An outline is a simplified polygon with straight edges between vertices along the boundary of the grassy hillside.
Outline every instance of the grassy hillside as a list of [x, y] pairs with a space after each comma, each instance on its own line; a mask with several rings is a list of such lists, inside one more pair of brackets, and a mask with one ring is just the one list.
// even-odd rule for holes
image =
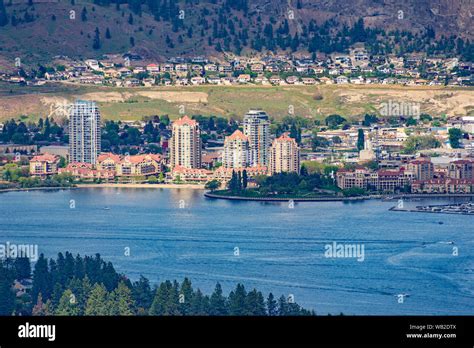
[[382, 102], [409, 102], [420, 103], [422, 113], [434, 115], [461, 115], [474, 114], [474, 96], [473, 89], [465, 88], [376, 86], [336, 86], [332, 85], [316, 86], [287, 86], [283, 87], [247, 86], [209, 86], [134, 88], [88, 87], [69, 85], [9, 89], [10, 85], [3, 85], [0, 89], [0, 109], [4, 110], [0, 115], [0, 120], [23, 115], [33, 119], [49, 114], [52, 106], [65, 101], [70, 102], [78, 98], [98, 101], [103, 118], [109, 119], [139, 119], [144, 116], [168, 114], [173, 118], [180, 116], [179, 111], [182, 106], [187, 114], [219, 115], [240, 119], [249, 108], [262, 108], [275, 118], [279, 118], [288, 115], [289, 108], [293, 108], [296, 115], [322, 119], [331, 113], [337, 113], [349, 118], [358, 118], [367, 113], [377, 113]]

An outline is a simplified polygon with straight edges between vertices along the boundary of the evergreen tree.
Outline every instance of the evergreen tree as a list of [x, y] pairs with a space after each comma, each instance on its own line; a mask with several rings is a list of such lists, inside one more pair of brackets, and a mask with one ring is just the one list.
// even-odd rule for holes
[[5, 8], [4, 1], [5, 0], [0, 0], [0, 26], [4, 26], [8, 24], [8, 15]]
[[252, 291], [248, 293], [245, 299], [245, 306], [244, 313], [245, 315], [258, 316], [262, 316], [266, 314], [265, 303], [264, 299], [262, 294], [255, 289], [252, 290]]
[[107, 26], [106, 30], [106, 34], [105, 35], [106, 39], [111, 39], [111, 34], [109, 29]]
[[63, 294], [60, 299], [59, 304], [55, 312], [55, 315], [62, 316], [76, 316], [81, 314], [80, 311], [76, 298], [72, 291], [68, 288]]
[[15, 295], [12, 289], [13, 281], [13, 277], [11, 273], [7, 269], [3, 267], [1, 260], [0, 263], [0, 316], [7, 316], [12, 315], [15, 305]]
[[81, 12], [81, 20], [82, 22], [86, 22], [87, 20], [87, 11], [86, 7], [83, 7], [82, 11]]
[[273, 294], [271, 292], [268, 296], [266, 305], [267, 307], [267, 314], [270, 316], [277, 316], [278, 314], [278, 306]]
[[228, 311], [227, 310], [226, 299], [223, 295], [222, 287], [221, 287], [220, 283], [217, 283], [215, 289], [210, 298], [210, 315], [220, 316], [223, 315], [227, 315]]
[[242, 173], [242, 185], [243, 189], [246, 189], [248, 185], [248, 178], [247, 171], [244, 169]]
[[358, 134], [357, 147], [359, 151], [363, 150], [365, 146], [365, 137], [363, 129], [359, 129], [358, 132]]
[[21, 279], [30, 278], [31, 274], [31, 267], [29, 258], [25, 257], [20, 257], [15, 259], [14, 264], [17, 279]]
[[132, 289], [133, 297], [135, 299], [136, 303], [137, 312], [139, 315], [143, 315], [147, 312], [150, 307], [153, 300], [153, 294], [148, 279], [140, 275], [139, 281], [134, 282]]
[[100, 33], [98, 27], [96, 27], [94, 37], [92, 48], [95, 50], [97, 50], [101, 48]]
[[121, 281], [116, 289], [110, 294], [109, 301], [109, 314], [111, 315], [130, 316], [134, 314], [135, 303], [132, 296], [132, 292], [130, 288], [122, 281]]
[[169, 294], [168, 298], [166, 302], [165, 311], [164, 315], [180, 315], [179, 308], [179, 284], [177, 281], [173, 281], [168, 293]]
[[246, 297], [247, 295], [245, 289], [243, 285], [239, 283], [236, 287], [235, 291], [231, 291], [228, 298], [229, 308], [229, 315], [233, 315], [237, 316], [242, 315], [246, 315]]
[[157, 289], [151, 306], [149, 312], [150, 315], [161, 316], [159, 315], [164, 315], [166, 307], [166, 303], [169, 296], [169, 290], [170, 290], [168, 286], [167, 282], [162, 282]]
[[85, 311], [85, 315], [90, 316], [94, 316], [107, 315], [109, 314], [108, 301], [108, 292], [103, 284], [96, 283], [92, 288], [89, 298], [87, 300]]
[[45, 298], [49, 298], [52, 292], [51, 275], [49, 272], [47, 261], [42, 253], [39, 258], [35, 265], [35, 268], [33, 273], [32, 298], [37, 298], [41, 292]]
[[188, 315], [192, 314], [192, 303], [194, 299], [194, 294], [191, 282], [188, 278], [185, 278], [182, 283], [180, 288], [179, 295], [179, 310], [182, 315]]

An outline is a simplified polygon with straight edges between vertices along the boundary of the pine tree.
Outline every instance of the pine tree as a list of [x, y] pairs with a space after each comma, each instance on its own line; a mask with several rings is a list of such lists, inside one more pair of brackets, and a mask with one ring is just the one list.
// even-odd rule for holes
[[204, 296], [199, 288], [194, 294], [191, 309], [193, 315], [209, 315], [210, 313], [210, 301], [208, 296]]
[[0, 316], [8, 316], [12, 315], [15, 305], [15, 295], [12, 290], [13, 280], [5, 268], [0, 264], [0, 306]]
[[278, 303], [278, 315], [280, 316], [284, 316], [288, 315], [288, 306], [286, 298], [283, 295], [279, 298]]
[[169, 294], [168, 298], [166, 302], [165, 311], [164, 315], [178, 315], [180, 314], [179, 309], [179, 285], [177, 281], [173, 281], [168, 293]]
[[67, 289], [63, 294], [60, 299], [59, 304], [55, 312], [55, 315], [62, 316], [75, 316], [80, 315], [80, 310], [77, 301], [76, 297], [70, 289]]
[[101, 48], [100, 33], [98, 27], [96, 27], [94, 37], [92, 48], [95, 50], [97, 50]]
[[248, 185], [248, 178], [247, 171], [244, 169], [242, 173], [242, 185], [243, 189], [246, 189]]
[[44, 298], [49, 298], [52, 291], [51, 276], [49, 272], [47, 260], [45, 258], [43, 254], [41, 254], [38, 260], [35, 265], [35, 268], [33, 274], [32, 298], [38, 298], [39, 293], [43, 294]]
[[106, 30], [106, 34], [105, 35], [106, 39], [111, 39], [111, 34], [109, 29], [107, 26]]
[[19, 257], [15, 259], [14, 264], [17, 279], [21, 279], [30, 278], [31, 274], [31, 267], [29, 258], [25, 257]]
[[110, 294], [109, 299], [109, 315], [113, 315], [128, 316], [134, 315], [135, 301], [133, 300], [132, 293], [131, 289], [122, 281], [121, 281], [116, 289]]
[[149, 312], [150, 315], [156, 315], [154, 316], [164, 315], [166, 306], [166, 302], [168, 298], [169, 294], [169, 289], [166, 282], [162, 282], [156, 291], [155, 296], [154, 298], [151, 306]]
[[227, 310], [226, 299], [223, 295], [222, 287], [221, 287], [220, 283], [217, 283], [215, 289], [210, 298], [210, 311], [211, 309], [210, 315], [214, 315], [218, 316], [227, 315]]
[[246, 300], [246, 303], [248, 315], [259, 316], [265, 316], [266, 314], [265, 300], [261, 292], [256, 290], [257, 289], [253, 289], [252, 291], [248, 293]]
[[144, 316], [150, 307], [153, 300], [153, 294], [150, 287], [149, 280], [141, 275], [140, 279], [134, 283], [132, 289], [133, 297], [136, 302], [137, 313]]
[[277, 316], [278, 314], [278, 307], [277, 302], [274, 298], [274, 296], [271, 292], [268, 296], [266, 305], [267, 307], [267, 314], [270, 316]]
[[191, 282], [188, 278], [185, 278], [182, 283], [180, 288], [179, 295], [179, 309], [181, 314], [184, 315], [190, 315], [192, 310], [192, 305], [194, 294]]
[[231, 291], [228, 298], [229, 308], [229, 315], [245, 315], [246, 313], [245, 308], [246, 308], [245, 304], [247, 295], [245, 289], [243, 285], [239, 283], [236, 287], [235, 291]]
[[363, 129], [359, 129], [358, 132], [358, 134], [357, 147], [359, 151], [363, 150], [365, 146], [365, 137]]
[[4, 0], [0, 0], [0, 26], [4, 26], [8, 24], [8, 15], [6, 12], [6, 10], [4, 4]]
[[82, 22], [86, 22], [87, 20], [87, 11], [86, 7], [83, 7], [82, 11], [81, 12], [81, 20]]
[[93, 287], [88, 298], [85, 311], [85, 315], [91, 316], [104, 315], [109, 315], [108, 300], [107, 302], [108, 297], [108, 293], [104, 285], [96, 283]]

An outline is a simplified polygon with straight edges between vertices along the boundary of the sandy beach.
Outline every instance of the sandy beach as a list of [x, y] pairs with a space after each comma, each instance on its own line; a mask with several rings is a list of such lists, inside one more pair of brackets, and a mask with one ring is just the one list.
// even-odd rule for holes
[[116, 183], [105, 183], [101, 184], [79, 184], [75, 187], [80, 188], [138, 188], [157, 189], [161, 188], [174, 189], [197, 189], [204, 190], [204, 185], [200, 184], [136, 184], [128, 183], [124, 184]]

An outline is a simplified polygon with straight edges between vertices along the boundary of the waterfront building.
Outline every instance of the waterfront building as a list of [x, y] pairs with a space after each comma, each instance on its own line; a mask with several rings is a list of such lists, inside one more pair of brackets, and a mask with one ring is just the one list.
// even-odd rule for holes
[[458, 161], [451, 162], [449, 165], [449, 177], [453, 179], [474, 179], [474, 162], [469, 160], [456, 160]]
[[200, 131], [198, 122], [189, 118], [187, 115], [172, 123], [172, 136], [170, 140], [170, 164], [172, 168], [179, 166], [186, 168], [201, 168], [201, 146]]
[[147, 176], [155, 175], [160, 174], [163, 170], [162, 159], [161, 155], [157, 154], [143, 154], [145, 155], [124, 156], [121, 160], [116, 167], [116, 175], [120, 177]]
[[336, 175], [337, 186], [342, 189], [349, 189], [354, 187], [381, 192], [394, 192], [408, 187], [414, 179], [414, 175], [412, 172], [403, 170], [385, 170], [371, 171], [366, 168], [357, 168], [354, 170], [346, 170], [342, 169], [337, 172]]
[[270, 151], [269, 166], [269, 172], [271, 176], [276, 173], [289, 172], [294, 172], [299, 173], [300, 167], [300, 151], [298, 145], [294, 139], [290, 137], [285, 133], [281, 136], [273, 141]]
[[122, 177], [145, 176], [156, 175], [163, 172], [163, 159], [161, 155], [157, 154], [131, 155], [121, 156], [109, 153], [103, 153], [98, 158], [97, 170], [112, 171], [117, 176]]
[[97, 158], [100, 152], [101, 146], [100, 114], [97, 106], [95, 102], [87, 101], [77, 101], [70, 107], [69, 118], [69, 157], [71, 162], [80, 162], [96, 164]]
[[214, 171], [211, 178], [217, 180], [224, 184], [230, 181], [232, 177], [232, 172], [239, 173], [243, 176], [243, 171], [245, 170], [249, 179], [251, 179], [257, 176], [267, 175], [267, 167], [261, 166], [250, 167], [244, 168], [243, 167], [239, 168], [228, 168], [221, 166]]
[[249, 144], [248, 137], [243, 134], [240, 130], [236, 130], [231, 136], [226, 137], [224, 142], [223, 163], [223, 167], [228, 168], [246, 168], [249, 164]]
[[412, 183], [411, 188], [411, 193], [430, 194], [463, 194], [474, 193], [474, 179], [461, 179], [441, 178], [439, 179], [434, 179], [423, 181], [419, 181], [417, 180]]
[[30, 161], [29, 166], [30, 175], [34, 176], [38, 176], [44, 178], [50, 175], [58, 174], [58, 166], [60, 157], [55, 155], [50, 154], [46, 154], [34, 156]]
[[414, 176], [416, 180], [420, 180], [422, 181], [429, 180], [433, 179], [434, 175], [434, 166], [430, 159], [428, 158], [424, 158], [426, 159], [420, 159], [409, 162], [406, 169], [414, 173]]
[[115, 177], [115, 171], [107, 170], [95, 169], [93, 165], [89, 163], [72, 162], [68, 164], [65, 168], [60, 168], [58, 173], [67, 173], [73, 176], [75, 180], [91, 181], [96, 180], [112, 181]]
[[337, 186], [342, 189], [349, 189], [355, 187], [365, 189], [367, 189], [369, 184], [371, 173], [368, 169], [360, 167], [362, 168], [357, 168], [353, 170], [342, 169], [338, 170], [336, 174], [336, 178]]
[[195, 168], [189, 168], [177, 165], [172, 168], [171, 172], [167, 173], [167, 179], [175, 181], [184, 182], [205, 183], [212, 180], [212, 176], [213, 172], [207, 169]]
[[249, 145], [249, 158], [250, 166], [268, 166], [269, 158], [270, 134], [270, 125], [269, 116], [263, 110], [250, 110], [244, 117], [243, 124], [244, 134], [248, 137]]

